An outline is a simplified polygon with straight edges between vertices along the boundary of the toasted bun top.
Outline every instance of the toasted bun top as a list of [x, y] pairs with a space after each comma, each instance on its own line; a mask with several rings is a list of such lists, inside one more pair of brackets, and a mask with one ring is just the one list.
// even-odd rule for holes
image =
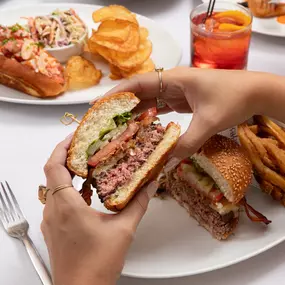
[[104, 97], [95, 102], [95, 103], [84, 116], [74, 135], [68, 152], [67, 165], [70, 171], [79, 176], [86, 178], [88, 174], [87, 156], [86, 152], [90, 144], [99, 138], [100, 132], [108, 127], [110, 123], [110, 119], [112, 119], [116, 116], [125, 112], [129, 112], [136, 107], [136, 106], [140, 101], [133, 93], [127, 92], [121, 92]]
[[202, 168], [213, 178], [217, 185], [224, 194], [227, 200], [233, 203], [238, 203], [243, 197], [252, 179], [252, 166], [250, 160], [241, 146], [236, 142], [222, 135], [215, 135], [209, 139], [193, 157]]

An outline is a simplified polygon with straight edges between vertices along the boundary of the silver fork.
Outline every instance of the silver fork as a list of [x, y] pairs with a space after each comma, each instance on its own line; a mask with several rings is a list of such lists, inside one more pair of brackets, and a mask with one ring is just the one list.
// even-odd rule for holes
[[4, 227], [8, 234], [12, 237], [17, 238], [22, 241], [26, 249], [37, 272], [41, 280], [43, 285], [52, 285], [51, 277], [42, 259], [36, 249], [33, 243], [28, 234], [29, 225], [23, 214], [15, 197], [7, 181], [4, 183], [1, 182], [0, 195], [0, 219]]

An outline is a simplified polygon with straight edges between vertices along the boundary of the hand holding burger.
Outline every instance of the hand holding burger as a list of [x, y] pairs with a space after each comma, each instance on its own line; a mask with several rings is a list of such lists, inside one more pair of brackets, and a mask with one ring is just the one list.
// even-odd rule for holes
[[65, 166], [68, 149], [72, 138], [70, 137], [58, 144], [44, 168], [47, 180], [47, 188], [51, 189], [47, 194], [47, 199], [41, 227], [48, 248], [52, 271], [53, 281], [55, 285], [62, 284], [66, 284], [70, 285], [77, 284], [91, 285], [96, 284], [108, 285], [115, 284], [118, 277], [119, 277], [124, 264], [124, 260], [128, 249], [132, 241], [137, 227], [147, 208], [149, 200], [154, 194], [157, 188], [157, 182], [152, 182], [139, 193], [120, 214], [112, 215], [100, 213], [88, 206], [77, 191], [71, 186], [52, 194], [53, 189], [61, 185], [72, 185], [72, 179], [70, 174]]
[[283, 107], [285, 103], [285, 84], [284, 77], [267, 73], [232, 70], [220, 70], [204, 69], [184, 67], [179, 67], [162, 72], [163, 92], [160, 94], [160, 86], [158, 76], [155, 72], [135, 76], [130, 79], [125, 81], [110, 91], [107, 95], [125, 91], [134, 92], [141, 101], [140, 108], [145, 110], [156, 105], [156, 98], [161, 98], [168, 106], [160, 111], [164, 113], [175, 111], [179, 113], [193, 113], [193, 118], [186, 132], [181, 136], [175, 149], [172, 154], [172, 159], [165, 169], [171, 170], [183, 159], [193, 154], [212, 136], [221, 131], [244, 122], [255, 114], [266, 115], [281, 121], [285, 122], [285, 113]]

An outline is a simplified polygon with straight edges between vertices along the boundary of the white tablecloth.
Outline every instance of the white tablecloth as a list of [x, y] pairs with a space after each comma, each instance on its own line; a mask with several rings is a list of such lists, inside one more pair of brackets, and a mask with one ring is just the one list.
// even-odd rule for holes
[[[39, 226], [41, 219], [42, 206], [37, 202], [37, 185], [44, 182], [44, 176], [41, 168], [44, 164], [49, 154], [57, 142], [70, 133], [71, 129], [59, 124], [58, 118], [66, 111], [72, 112], [81, 115], [86, 111], [87, 105], [63, 107], [44, 107], [28, 106], [0, 103], [0, 179], [5, 179], [10, 182], [23, 209], [31, 225], [30, 234], [38, 248], [43, 241]], [[238, 285], [242, 284], [251, 285], [283, 284], [285, 268], [285, 244], [281, 244], [263, 254], [234, 266], [206, 274], [179, 279], [157, 280], [131, 279], [122, 277], [118, 284], [123, 285], [138, 285], [142, 284], [157, 285], [190, 285], [201, 284], [224, 285]], [[183, 56], [181, 65], [189, 65], [189, 22], [188, 17], [190, 9], [199, 2], [194, 3], [188, 0], [123, 0], [119, 1], [87, 0], [82, 1], [70, 0], [68, 2], [80, 2], [106, 5], [115, 2], [125, 5], [135, 12], [142, 14], [155, 20], [164, 26], [183, 47]], [[37, 285], [41, 284], [22, 245], [16, 240], [9, 238], [0, 227], [0, 285], [11, 285], [22, 284]], [[284, 51], [285, 39], [269, 37], [255, 34], [252, 39], [249, 61], [249, 69], [267, 71], [285, 75], [285, 55]], [[0, 8], [16, 4], [23, 4], [23, 0], [6, 1], [0, 0]], [[40, 253], [47, 262], [46, 249], [40, 248]], [[25, 1], [25, 3], [31, 2], [35, 3], [40, 1]], [[45, 2], [58, 2], [54, 0]]]

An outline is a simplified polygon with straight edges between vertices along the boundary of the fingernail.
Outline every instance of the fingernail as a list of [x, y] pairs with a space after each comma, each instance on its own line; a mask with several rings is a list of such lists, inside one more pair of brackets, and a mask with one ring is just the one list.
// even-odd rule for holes
[[158, 182], [156, 181], [152, 181], [147, 187], [146, 191], [149, 198], [150, 199], [154, 196], [158, 188]]
[[74, 133], [73, 131], [72, 133], [67, 136], [66, 139], [68, 139], [72, 137], [73, 137]]
[[181, 160], [175, 157], [174, 157], [170, 159], [165, 166], [164, 170], [166, 174], [168, 172], [169, 172], [175, 168], [180, 162]]

